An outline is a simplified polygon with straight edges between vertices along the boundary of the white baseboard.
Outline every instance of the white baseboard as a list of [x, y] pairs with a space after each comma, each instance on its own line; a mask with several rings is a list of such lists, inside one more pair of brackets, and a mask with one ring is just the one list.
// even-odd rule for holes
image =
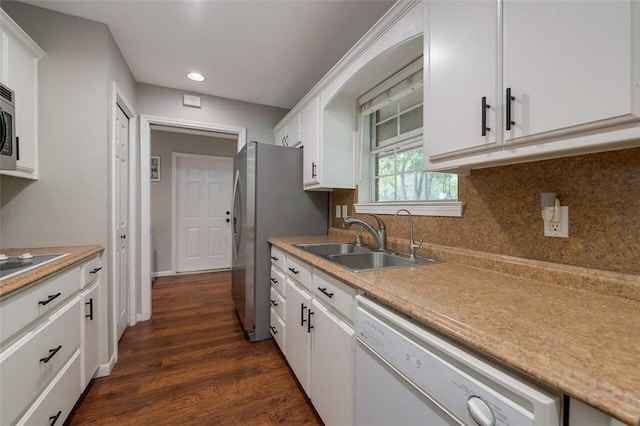
[[172, 276], [176, 274], [172, 271], [159, 271], [157, 272], [152, 272], [152, 276], [153, 278], [160, 277]]
[[111, 373], [117, 361], [117, 355], [114, 353], [111, 358], [107, 364], [101, 364], [98, 369], [94, 375], [94, 378], [97, 378], [107, 376]]
[[137, 322], [139, 322], [146, 321], [150, 319], [150, 317], [145, 317], [141, 314], [136, 314]]

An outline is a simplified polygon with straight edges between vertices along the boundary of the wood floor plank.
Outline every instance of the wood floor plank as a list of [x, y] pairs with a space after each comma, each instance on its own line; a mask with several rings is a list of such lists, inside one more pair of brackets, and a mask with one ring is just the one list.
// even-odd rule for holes
[[159, 278], [153, 288], [153, 317], [127, 330], [119, 344], [119, 360], [110, 376], [93, 380], [91, 384], [67, 421], [70, 425], [273, 425], [281, 424], [302, 425], [320, 425], [321, 421], [301, 391], [273, 340], [254, 343], [248, 342], [233, 311], [230, 271], [213, 273]]

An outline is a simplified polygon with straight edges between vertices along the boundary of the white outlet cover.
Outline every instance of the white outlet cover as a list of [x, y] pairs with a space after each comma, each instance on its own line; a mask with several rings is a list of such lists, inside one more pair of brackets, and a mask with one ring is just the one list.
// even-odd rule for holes
[[335, 212], [336, 218], [341, 218], [341, 207], [340, 205], [336, 205], [336, 214]]
[[549, 227], [551, 222], [544, 222], [544, 236], [550, 237], [567, 238], [569, 237], [568, 232], [568, 206], [561, 206], [561, 215], [560, 230], [553, 230]]
[[347, 217], [348, 215], [348, 205], [342, 205], [342, 215], [343, 217]]

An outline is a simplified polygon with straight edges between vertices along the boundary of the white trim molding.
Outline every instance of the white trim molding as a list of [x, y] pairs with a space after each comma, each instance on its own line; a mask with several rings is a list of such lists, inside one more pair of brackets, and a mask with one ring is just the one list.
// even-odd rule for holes
[[237, 149], [239, 152], [246, 143], [246, 128], [203, 122], [142, 114], [140, 118], [139, 131], [140, 131], [139, 160], [140, 193], [140, 242], [139, 246], [140, 252], [140, 301], [139, 305], [140, 311], [137, 316], [138, 321], [144, 321], [151, 318], [152, 305], [151, 290], [152, 286], [151, 265], [151, 237], [150, 174], [150, 159], [151, 125], [163, 125], [181, 129], [186, 129], [219, 132], [237, 135], [238, 139]]
[[459, 201], [427, 201], [423, 202], [414, 202], [410, 203], [404, 202], [374, 203], [359, 203], [355, 205], [355, 213], [380, 214], [394, 214], [400, 209], [407, 209], [415, 216], [432, 216], [455, 217], [462, 217], [464, 203]]

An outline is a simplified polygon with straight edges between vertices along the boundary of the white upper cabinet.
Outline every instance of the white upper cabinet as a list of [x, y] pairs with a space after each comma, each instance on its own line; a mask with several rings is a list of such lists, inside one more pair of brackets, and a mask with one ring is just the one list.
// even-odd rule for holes
[[[426, 150], [433, 160], [448, 154], [471, 149], [494, 147], [501, 142], [502, 134], [498, 125], [500, 91], [497, 80], [497, 42], [498, 38], [497, 5], [496, 1], [431, 1], [427, 6], [428, 31], [425, 31], [425, 43], [429, 48], [429, 54], [424, 56], [429, 84], [425, 86], [425, 101], [431, 108], [425, 108], [426, 139], [430, 142]], [[482, 116], [486, 119], [482, 125]]]
[[507, 89], [511, 89], [512, 100], [505, 107], [505, 112], [511, 111], [511, 117], [514, 123], [506, 134], [505, 142], [516, 142], [518, 138], [586, 124], [593, 128], [606, 125], [597, 121], [632, 115], [631, 93], [631, 1], [555, 1], [551, 2], [510, 0], [504, 2], [503, 14], [504, 78], [505, 97]]
[[303, 183], [305, 186], [319, 184], [320, 182], [319, 154], [320, 134], [319, 124], [320, 120], [320, 110], [319, 112], [320, 96], [311, 100], [307, 105], [303, 107], [301, 114], [301, 139], [303, 146]]
[[15, 92], [16, 126], [16, 135], [19, 139], [17, 167], [17, 171], [1, 171], [0, 173], [25, 178], [38, 179], [38, 155], [37, 151], [38, 143], [38, 100], [37, 84], [38, 80], [38, 59], [45, 55], [38, 45], [0, 8], [0, 42], [2, 46], [1, 55], [2, 65], [0, 71], [1, 82]]
[[634, 29], [640, 22], [640, 3], [630, 0], [585, 2], [512, 0], [447, 2], [438, 0], [426, 3], [425, 66], [429, 74], [429, 82], [425, 87], [425, 120], [429, 129], [425, 140], [426, 158], [425, 169], [463, 171], [474, 168], [638, 146], [640, 135], [640, 32]]
[[300, 131], [300, 114], [293, 114], [286, 122], [275, 129], [275, 145], [289, 146], [293, 147], [299, 144], [301, 138]]

